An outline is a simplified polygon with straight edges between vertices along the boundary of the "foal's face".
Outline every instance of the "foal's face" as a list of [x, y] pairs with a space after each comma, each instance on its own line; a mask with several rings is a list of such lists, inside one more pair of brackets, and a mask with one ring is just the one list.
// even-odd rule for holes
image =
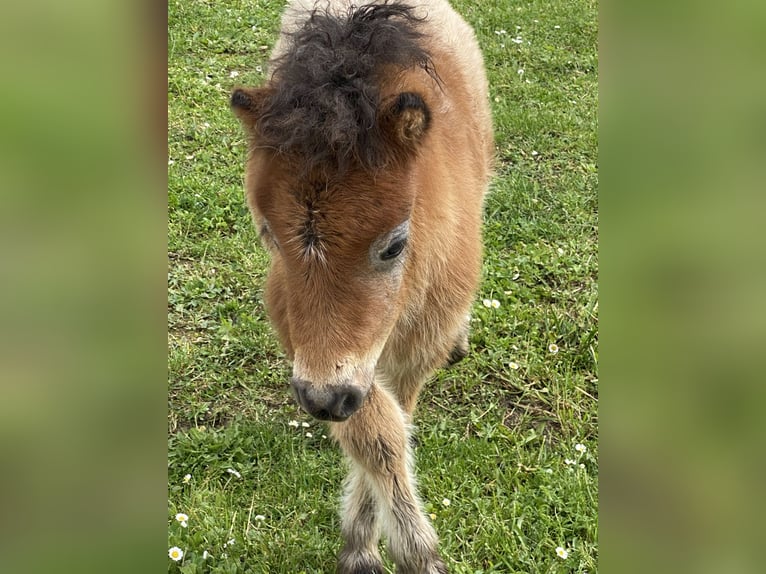
[[292, 384], [297, 400], [305, 411], [319, 419], [343, 421], [361, 406], [373, 381], [375, 366], [402, 307], [406, 288], [406, 271], [412, 260], [409, 222], [414, 199], [414, 185], [404, 173], [387, 172], [374, 176], [349, 170], [342, 178], [298, 177], [300, 171], [283, 159], [264, 151], [255, 151], [251, 157], [248, 172], [248, 200], [253, 210], [262, 239], [272, 255], [272, 268], [266, 290], [266, 302], [282, 342], [294, 359]]
[[[426, 101], [416, 92], [380, 94], [377, 109], [357, 105], [360, 100], [333, 93], [312, 105], [296, 107], [290, 83], [276, 82], [259, 89], [239, 88], [232, 93], [231, 105], [252, 142], [246, 177], [247, 198], [262, 237], [273, 258], [264, 298], [282, 343], [294, 360], [292, 384], [298, 402], [309, 414], [322, 419], [344, 421], [361, 406], [373, 382], [375, 366], [406, 299], [408, 269], [414, 269], [409, 224], [416, 190], [413, 159], [428, 130], [430, 114]], [[339, 157], [354, 159], [348, 163], [368, 168], [347, 168], [343, 176], [307, 175], [305, 166], [324, 165]], [[335, 118], [359, 117], [328, 128], [326, 117], [311, 110], [326, 110], [329, 101], [341, 106]], [[433, 79], [419, 69], [410, 73], [414, 86]], [[300, 101], [309, 100], [326, 85], [308, 89]], [[306, 129], [301, 121], [318, 122], [316, 129]], [[405, 81], [404, 73], [398, 73], [396, 83]], [[341, 145], [344, 140], [354, 143], [350, 147]], [[340, 130], [356, 130], [346, 136]], [[302, 157], [304, 162], [288, 158]]]

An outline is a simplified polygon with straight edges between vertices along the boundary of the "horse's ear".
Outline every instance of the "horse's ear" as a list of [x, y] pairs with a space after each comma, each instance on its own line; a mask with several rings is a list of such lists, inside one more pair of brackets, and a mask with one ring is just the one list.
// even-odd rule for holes
[[264, 103], [269, 91], [267, 88], [250, 88], [238, 87], [232, 93], [230, 103], [232, 110], [246, 129], [252, 129], [257, 120], [260, 118]]
[[425, 102], [421, 96], [412, 92], [404, 92], [396, 96], [386, 109], [382, 118], [381, 127], [388, 137], [407, 150], [415, 150], [427, 131], [430, 123], [430, 112]]

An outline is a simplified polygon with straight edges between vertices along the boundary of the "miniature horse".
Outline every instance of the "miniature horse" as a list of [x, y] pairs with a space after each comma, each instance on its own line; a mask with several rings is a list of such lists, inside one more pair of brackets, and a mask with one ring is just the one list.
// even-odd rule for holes
[[409, 444], [410, 420], [422, 385], [434, 370], [467, 354], [469, 312], [480, 275], [482, 204], [490, 173], [493, 145], [486, 76], [474, 33], [445, 0], [383, 1], [357, 7], [346, 0], [331, 0], [320, 7], [293, 0], [282, 18], [282, 34], [271, 58], [269, 79], [262, 88], [236, 88], [230, 102], [250, 141], [245, 180], [247, 202], [272, 261], [264, 296], [272, 323], [293, 365], [291, 384], [298, 403], [309, 414], [326, 422], [351, 463], [341, 512], [344, 543], [337, 562], [339, 573], [384, 572], [378, 548], [381, 535], [400, 574], [434, 574], [448, 571], [437, 549], [437, 536], [418, 499]]

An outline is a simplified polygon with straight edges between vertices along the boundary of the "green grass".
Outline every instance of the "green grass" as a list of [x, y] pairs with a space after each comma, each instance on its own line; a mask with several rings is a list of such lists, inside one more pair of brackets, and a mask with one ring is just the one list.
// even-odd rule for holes
[[[441, 539], [441, 550], [453, 573], [506, 572], [597, 572], [597, 357], [597, 48], [596, 3], [588, 0], [510, 3], [498, 0], [478, 3], [462, 0], [453, 4], [477, 30], [489, 73], [496, 134], [497, 170], [486, 205], [484, 279], [475, 304], [471, 355], [453, 369], [439, 371], [423, 393], [417, 416], [417, 467], [421, 494]], [[262, 302], [262, 288], [268, 261], [250, 221], [242, 193], [244, 138], [227, 105], [234, 84], [261, 84], [267, 55], [276, 37], [282, 1], [197, 1], [169, 3], [169, 269], [168, 282], [169, 376], [168, 545], [184, 549], [183, 562], [169, 562], [169, 572], [205, 573], [333, 572], [339, 543], [338, 503], [344, 460], [322, 425], [303, 416], [287, 392], [289, 367], [269, 327]], [[172, 519], [177, 511], [190, 515], [187, 529]], [[483, 307], [484, 298], [500, 300], [499, 309]], [[557, 545], [570, 551], [566, 561], [556, 557]], [[288, 426], [290, 420], [310, 423], [310, 428]], [[588, 446], [584, 455], [573, 450], [576, 442]]]

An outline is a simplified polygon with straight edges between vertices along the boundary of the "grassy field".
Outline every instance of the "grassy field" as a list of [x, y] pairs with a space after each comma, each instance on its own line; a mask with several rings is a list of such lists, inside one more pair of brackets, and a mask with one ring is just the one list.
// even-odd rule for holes
[[[421, 494], [441, 539], [441, 550], [453, 573], [522, 572], [526, 573], [597, 572], [598, 404], [597, 270], [597, 18], [594, 0], [506, 1], [459, 1], [453, 4], [476, 29], [488, 68], [496, 134], [497, 172], [486, 203], [484, 280], [475, 302], [470, 356], [453, 369], [439, 371], [423, 393], [418, 412], [416, 458]], [[260, 85], [283, 5], [282, 0], [170, 1], [169, 6], [168, 114], [169, 180], [168, 360], [169, 364], [168, 457], [168, 547], [180, 547], [185, 555], [178, 563], [168, 559], [168, 572], [201, 573], [333, 572], [340, 541], [337, 507], [345, 463], [323, 426], [301, 413], [288, 392], [289, 367], [266, 320], [261, 291], [268, 263], [244, 205], [242, 187], [244, 138], [227, 105], [234, 84]], [[174, 518], [178, 512], [189, 516], [185, 527]], [[557, 546], [568, 551], [566, 559], [557, 556]], [[484, 300], [497, 300], [500, 307], [484, 306]]]

